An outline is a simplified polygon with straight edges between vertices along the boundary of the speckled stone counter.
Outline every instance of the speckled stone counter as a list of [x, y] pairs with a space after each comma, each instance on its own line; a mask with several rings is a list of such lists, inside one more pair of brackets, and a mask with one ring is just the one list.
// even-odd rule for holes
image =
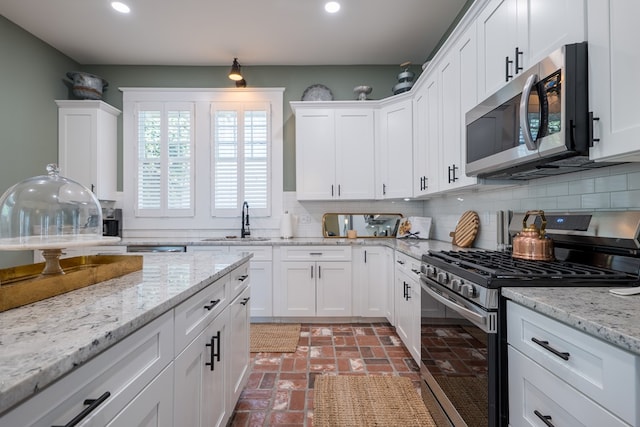
[[519, 287], [517, 288], [502, 288], [502, 295], [520, 304], [617, 346], [634, 353], [640, 355], [640, 295], [628, 296], [618, 296], [610, 293], [607, 288], [533, 288]]
[[144, 255], [142, 270], [42, 301], [0, 313], [0, 413], [33, 394], [172, 308], [250, 259], [250, 254], [221, 256], [206, 252], [197, 252], [190, 254], [154, 254]]
[[357, 238], [353, 239], [341, 238], [300, 237], [291, 239], [273, 238], [265, 238], [265, 240], [239, 239], [226, 239], [212, 241], [198, 238], [185, 239], [167, 238], [126, 238], [116, 244], [121, 246], [132, 245], [165, 245], [188, 246], [270, 246], [274, 247], [287, 246], [302, 246], [313, 245], [336, 246], [385, 246], [406, 254], [419, 260], [423, 254], [430, 250], [466, 250], [455, 246], [448, 242], [429, 240], [385, 238]]

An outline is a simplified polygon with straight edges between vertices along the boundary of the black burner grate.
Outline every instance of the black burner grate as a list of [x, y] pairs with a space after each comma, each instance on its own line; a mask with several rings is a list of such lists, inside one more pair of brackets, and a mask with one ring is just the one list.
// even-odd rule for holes
[[443, 261], [448, 265], [467, 271], [471, 271], [489, 279], [517, 279], [521, 280], [564, 279], [571, 281], [600, 280], [633, 280], [634, 276], [627, 273], [568, 261], [531, 261], [512, 258], [511, 253], [486, 251], [446, 251], [438, 252], [430, 251], [429, 255]]

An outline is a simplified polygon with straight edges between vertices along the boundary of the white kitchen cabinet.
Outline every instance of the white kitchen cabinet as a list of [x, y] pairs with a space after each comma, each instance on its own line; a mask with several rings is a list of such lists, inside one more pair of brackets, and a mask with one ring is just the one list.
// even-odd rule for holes
[[117, 188], [117, 118], [121, 111], [102, 101], [84, 100], [59, 100], [55, 102], [58, 106], [58, 161], [61, 175], [78, 182], [85, 186], [95, 193], [96, 197], [101, 200], [115, 200]]
[[251, 277], [251, 303], [250, 307], [251, 317], [269, 317], [273, 316], [273, 282], [272, 277], [273, 273], [272, 246], [230, 246], [229, 251], [233, 254], [238, 254], [242, 252], [249, 252], [254, 254], [250, 261], [249, 273]]
[[379, 174], [377, 178], [376, 199], [399, 199], [413, 196], [413, 103], [411, 98], [402, 94], [387, 99], [381, 106], [378, 112], [378, 119], [379, 150], [380, 154], [378, 165]]
[[252, 286], [250, 283], [230, 304], [229, 311], [229, 325], [227, 338], [228, 348], [227, 360], [228, 364], [225, 371], [229, 375], [226, 383], [230, 395], [228, 400], [227, 413], [231, 414], [249, 377], [250, 369], [250, 340], [249, 336], [250, 320], [250, 309]]
[[225, 382], [225, 363], [230, 355], [225, 352], [227, 343], [222, 341], [227, 338], [228, 311], [224, 310], [203, 329], [175, 359], [174, 404], [174, 426], [192, 426], [196, 427], [223, 426], [230, 415], [228, 411], [228, 386]]
[[638, 103], [640, 96], [640, 86], [637, 81], [640, 70], [640, 52], [636, 41], [640, 36], [640, 27], [636, 19], [640, 14], [640, 2], [631, 1], [589, 0], [588, 5], [589, 90], [590, 98], [590, 108], [597, 120], [593, 125], [595, 142], [590, 152], [590, 159], [602, 160], [640, 161], [640, 107]]
[[[81, 366], [77, 369], [38, 393], [0, 418], [0, 426], [49, 426], [65, 425], [89, 407], [86, 399], [94, 400], [94, 409], [83, 418], [83, 426], [105, 426], [124, 409], [131, 413], [149, 412], [148, 394], [143, 390], [164, 370], [173, 363], [173, 312], [170, 311], [132, 334]], [[167, 413], [164, 400], [158, 410], [162, 413]], [[143, 399], [135, 400], [140, 393], [147, 394]], [[159, 382], [166, 383], [167, 379], [163, 378]]]
[[276, 316], [351, 316], [352, 312], [351, 257], [351, 247], [318, 247], [294, 246], [281, 248], [281, 260], [279, 270], [279, 277], [275, 280], [274, 293], [274, 312]]
[[389, 310], [388, 306], [393, 304], [393, 299], [388, 299], [388, 289], [393, 288], [392, 261], [393, 257], [391, 249], [381, 246], [365, 246], [361, 247], [354, 247], [352, 252], [353, 276], [354, 314], [363, 317], [387, 317]]
[[395, 284], [395, 294], [396, 332], [418, 365], [420, 364], [421, 351], [420, 344], [421, 340], [420, 336], [420, 332], [421, 289], [417, 274], [419, 271], [419, 261], [396, 251]]
[[510, 424], [514, 426], [525, 425], [542, 425], [540, 417], [547, 417], [555, 425], [640, 425], [640, 416], [636, 404], [640, 398], [639, 357], [562, 323], [508, 300], [507, 307], [507, 327], [509, 382], [509, 404]]
[[144, 427], [148, 426], [165, 427], [169, 427], [173, 426], [173, 375], [174, 373], [172, 363], [161, 373], [116, 416], [111, 422], [107, 424], [107, 427], [119, 427], [123, 426], [132, 427]]
[[586, 37], [585, 18], [585, 0], [491, 0], [477, 18], [478, 32], [478, 53], [479, 57], [478, 80], [478, 96], [481, 101], [494, 93], [514, 77], [552, 52], [565, 44], [584, 41]]
[[298, 200], [328, 200], [339, 199], [343, 200], [374, 199], [374, 156], [375, 152], [374, 135], [374, 108], [346, 103], [340, 106], [333, 105], [315, 106], [308, 102], [298, 103], [292, 102], [291, 106], [295, 109], [296, 125], [296, 190]]

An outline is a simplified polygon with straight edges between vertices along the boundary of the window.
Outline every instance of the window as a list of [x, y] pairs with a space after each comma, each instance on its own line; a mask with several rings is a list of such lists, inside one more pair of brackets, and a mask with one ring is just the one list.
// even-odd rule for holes
[[119, 88], [123, 93], [123, 136], [122, 205], [125, 236], [183, 236], [195, 237], [216, 231], [231, 235], [239, 232], [242, 203], [246, 200], [250, 207], [252, 229], [278, 229], [280, 220], [278, 209], [272, 217], [274, 207], [283, 206], [283, 88], [258, 88], [247, 90], [216, 88]]
[[249, 204], [253, 215], [268, 216], [270, 212], [270, 174], [269, 105], [231, 104], [214, 104], [212, 108], [213, 138], [212, 145], [213, 183], [212, 216], [236, 216], [244, 200]]
[[194, 216], [194, 200], [193, 153], [194, 149], [193, 104], [163, 103], [140, 103], [137, 109], [137, 130], [136, 134], [137, 150], [137, 168], [136, 215], [141, 216]]

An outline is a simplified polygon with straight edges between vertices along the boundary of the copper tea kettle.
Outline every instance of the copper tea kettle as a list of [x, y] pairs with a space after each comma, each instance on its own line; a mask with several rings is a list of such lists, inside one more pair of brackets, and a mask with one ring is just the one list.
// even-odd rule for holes
[[[553, 240], [545, 235], [546, 219], [543, 210], [535, 210], [533, 211], [527, 211], [523, 219], [523, 230], [516, 235], [513, 240], [513, 248], [512, 257], [519, 259], [549, 261], [554, 260]], [[533, 223], [527, 226], [527, 221], [530, 215], [539, 215], [542, 221], [540, 229]]]

